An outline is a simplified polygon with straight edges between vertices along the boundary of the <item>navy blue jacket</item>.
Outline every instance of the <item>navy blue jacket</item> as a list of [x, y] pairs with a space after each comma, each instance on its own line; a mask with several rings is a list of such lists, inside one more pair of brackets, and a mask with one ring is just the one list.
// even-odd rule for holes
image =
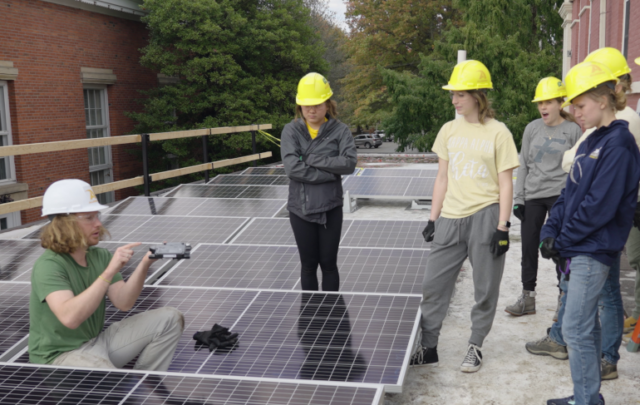
[[630, 232], [637, 202], [640, 177], [640, 153], [626, 121], [615, 120], [609, 126], [600, 128], [592, 133], [578, 148], [565, 188], [551, 210], [548, 220], [541, 230], [541, 240], [550, 237], [555, 238], [555, 247], [562, 257], [569, 258], [581, 255], [589, 256], [606, 265], [611, 265], [617, 254], [622, 250]]

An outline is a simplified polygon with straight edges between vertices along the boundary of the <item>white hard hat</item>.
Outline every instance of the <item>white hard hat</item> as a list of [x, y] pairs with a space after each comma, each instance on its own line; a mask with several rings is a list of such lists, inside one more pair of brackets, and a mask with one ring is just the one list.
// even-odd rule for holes
[[66, 179], [55, 182], [48, 187], [43, 198], [43, 202], [42, 217], [59, 214], [64, 214], [88, 212], [103, 210], [110, 207], [100, 204], [90, 184], [77, 179]]

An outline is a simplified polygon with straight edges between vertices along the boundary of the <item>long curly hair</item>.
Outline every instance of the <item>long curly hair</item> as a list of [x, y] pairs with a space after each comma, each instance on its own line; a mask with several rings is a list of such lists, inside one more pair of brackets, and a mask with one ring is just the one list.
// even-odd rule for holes
[[[78, 223], [77, 217], [73, 214], [68, 215], [56, 215], [50, 223], [44, 226], [40, 234], [41, 246], [46, 249], [49, 249], [60, 254], [67, 254], [72, 253], [79, 248], [87, 248], [88, 244], [87, 240]], [[102, 225], [100, 228], [100, 240], [105, 235], [109, 235], [108, 231]]]

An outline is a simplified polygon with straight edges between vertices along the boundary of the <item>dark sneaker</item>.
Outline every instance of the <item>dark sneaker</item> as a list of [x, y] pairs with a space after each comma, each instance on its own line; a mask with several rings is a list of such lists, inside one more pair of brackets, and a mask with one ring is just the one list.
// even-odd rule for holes
[[617, 367], [618, 366], [609, 362], [605, 359], [603, 358], [601, 361], [601, 379], [604, 380], [612, 380], [618, 378]]
[[[547, 405], [575, 405], [575, 401], [573, 396], [570, 397], [550, 400], [547, 401]], [[599, 393], [600, 400], [599, 405], [605, 405], [605, 401], [603, 396]]]
[[514, 316], [519, 316], [531, 314], [536, 314], [535, 301], [536, 291], [531, 291], [523, 290], [521, 295], [520, 295], [515, 303], [506, 307], [505, 311], [510, 314]]
[[410, 363], [411, 366], [424, 366], [437, 367], [439, 360], [438, 361], [437, 347], [433, 348], [427, 348], [419, 347], [412, 357]]
[[463, 362], [460, 367], [461, 371], [468, 373], [477, 372], [481, 368], [482, 364], [482, 355], [479, 347], [473, 344], [470, 344], [466, 355]]
[[538, 355], [546, 355], [551, 356], [557, 359], [564, 360], [568, 359], [568, 352], [566, 347], [559, 344], [554, 341], [547, 335], [543, 338], [537, 341], [525, 343], [526, 350], [533, 354]]

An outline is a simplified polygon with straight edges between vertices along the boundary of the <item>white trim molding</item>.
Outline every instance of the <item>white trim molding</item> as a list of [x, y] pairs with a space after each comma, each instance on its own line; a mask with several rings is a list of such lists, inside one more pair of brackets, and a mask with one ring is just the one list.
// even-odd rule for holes
[[117, 78], [112, 69], [101, 69], [95, 68], [81, 67], [81, 82], [84, 84], [100, 84], [111, 85], [116, 83]]
[[18, 69], [14, 67], [13, 62], [9, 61], [0, 61], [0, 80], [16, 80], [16, 79], [18, 75]]
[[631, 94], [636, 94], [640, 93], [640, 81], [635, 81], [637, 82], [633, 82], [631, 86], [631, 91], [628, 93]]
[[607, 4], [607, 0], [600, 0], [600, 10], [599, 33], [599, 48], [602, 48], [606, 46], [606, 30]]

